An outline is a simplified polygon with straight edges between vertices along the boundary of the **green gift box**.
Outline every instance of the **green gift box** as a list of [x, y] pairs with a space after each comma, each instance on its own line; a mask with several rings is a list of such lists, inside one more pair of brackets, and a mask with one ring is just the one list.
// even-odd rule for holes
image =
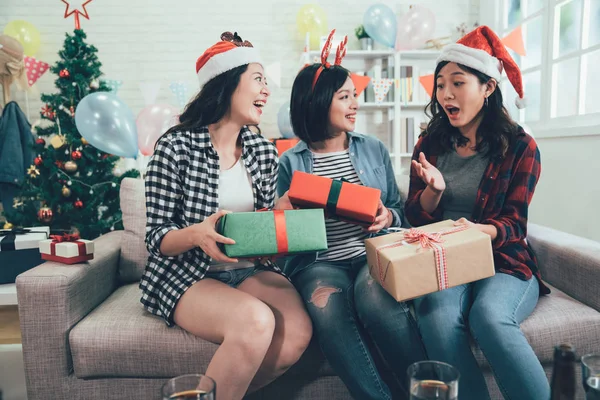
[[251, 257], [277, 255], [322, 251], [328, 249], [323, 209], [306, 209], [304, 210], [281, 210], [258, 212], [243, 212], [227, 214], [220, 219], [217, 226], [218, 232], [224, 236], [236, 240], [234, 245], [221, 245], [222, 250], [228, 257]]

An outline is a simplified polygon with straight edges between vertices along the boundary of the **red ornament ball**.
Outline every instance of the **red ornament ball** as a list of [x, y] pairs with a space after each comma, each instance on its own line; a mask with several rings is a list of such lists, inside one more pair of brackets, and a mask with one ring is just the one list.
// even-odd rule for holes
[[71, 156], [73, 160], [77, 160], [81, 159], [82, 155], [81, 151], [77, 150], [73, 150], [75, 151], [72, 151]]
[[37, 166], [39, 166], [43, 164], [43, 160], [40, 156], [36, 156], [34, 160], [34, 164]]
[[51, 222], [53, 217], [53, 213], [52, 209], [46, 206], [44, 206], [39, 209], [37, 214], [38, 218], [38, 220], [44, 223], [49, 223]]
[[35, 145], [45, 146], [46, 142], [43, 138], [37, 138], [35, 142], [37, 144]]
[[66, 78], [70, 76], [70, 72], [66, 69], [64, 69], [60, 71], [59, 76], [62, 78]]
[[73, 203], [75, 207], [79, 209], [83, 208], [83, 203], [82, 201], [78, 199], [79, 200], [77, 200]]

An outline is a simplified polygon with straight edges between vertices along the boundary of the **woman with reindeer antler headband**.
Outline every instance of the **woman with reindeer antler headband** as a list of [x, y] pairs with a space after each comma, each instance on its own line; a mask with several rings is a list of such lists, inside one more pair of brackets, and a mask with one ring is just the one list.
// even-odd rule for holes
[[311, 323], [298, 292], [275, 264], [269, 262], [230, 259], [218, 249], [218, 243], [234, 244], [233, 240], [219, 235], [214, 227], [220, 217], [230, 211], [253, 211], [274, 206], [278, 164], [277, 151], [272, 143], [248, 129], [248, 125], [257, 125], [270, 94], [259, 55], [248, 41], [244, 41], [235, 33], [225, 32], [217, 43], [206, 50], [196, 61], [196, 71], [201, 87], [199, 94], [188, 104], [179, 119], [180, 123], [167, 131], [157, 142], [146, 176], [147, 231], [146, 242], [150, 255], [140, 285], [142, 292], [141, 302], [148, 311], [164, 319], [168, 326], [177, 325], [193, 335], [220, 345], [211, 360], [205, 373], [216, 381], [219, 399], [242, 399], [245, 394], [264, 386], [282, 374], [301, 357], [312, 336]]
[[[346, 51], [347, 37], [339, 45], [333, 65], [328, 61], [334, 31], [332, 31], [322, 51], [321, 62], [304, 67], [295, 78], [291, 96], [291, 122], [295, 133], [302, 141], [281, 156], [277, 191], [283, 201], [289, 201], [287, 194], [294, 171], [301, 171], [334, 179], [344, 179], [352, 183], [380, 189], [381, 197], [375, 222], [367, 228], [332, 219], [326, 219], [328, 251], [287, 258], [286, 269], [305, 302], [322, 350], [353, 396], [358, 399], [392, 399], [392, 387], [381, 379], [369, 348], [370, 336], [375, 339], [389, 331], [400, 333], [404, 339], [392, 348], [386, 350], [386, 362], [397, 371], [401, 371], [398, 380], [404, 382], [404, 373], [411, 363], [422, 360], [425, 356], [416, 325], [405, 304], [400, 305], [369, 277], [364, 240], [385, 228], [403, 226], [404, 214], [388, 151], [382, 142], [372, 136], [353, 132], [358, 108], [356, 91], [349, 71], [340, 65]], [[361, 307], [366, 296], [381, 299], [376, 307], [370, 308]]]

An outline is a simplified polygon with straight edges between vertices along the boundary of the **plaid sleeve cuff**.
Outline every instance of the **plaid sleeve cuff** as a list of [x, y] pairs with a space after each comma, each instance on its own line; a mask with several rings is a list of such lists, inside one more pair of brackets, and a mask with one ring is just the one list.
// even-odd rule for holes
[[181, 229], [178, 225], [174, 223], [169, 223], [153, 228], [147, 232], [146, 237], [146, 245], [149, 252], [155, 256], [159, 257], [168, 258], [175, 258], [178, 256], [167, 256], [161, 253], [160, 248], [161, 243], [164, 237], [167, 233], [171, 231]]

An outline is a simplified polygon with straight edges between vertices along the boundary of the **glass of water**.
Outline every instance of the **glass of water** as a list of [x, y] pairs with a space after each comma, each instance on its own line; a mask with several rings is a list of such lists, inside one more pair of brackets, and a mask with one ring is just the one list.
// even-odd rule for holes
[[207, 376], [199, 374], [191, 374], [189, 375], [182, 375], [169, 380], [163, 386], [161, 392], [163, 400], [216, 400], [216, 384], [214, 380]]
[[582, 371], [582, 375], [586, 396], [586, 400], [600, 400], [600, 354], [589, 354], [581, 357]]
[[437, 361], [423, 361], [412, 364], [407, 371], [409, 380], [410, 394], [410, 400], [458, 400], [458, 383], [460, 375], [457, 369], [451, 365]]

